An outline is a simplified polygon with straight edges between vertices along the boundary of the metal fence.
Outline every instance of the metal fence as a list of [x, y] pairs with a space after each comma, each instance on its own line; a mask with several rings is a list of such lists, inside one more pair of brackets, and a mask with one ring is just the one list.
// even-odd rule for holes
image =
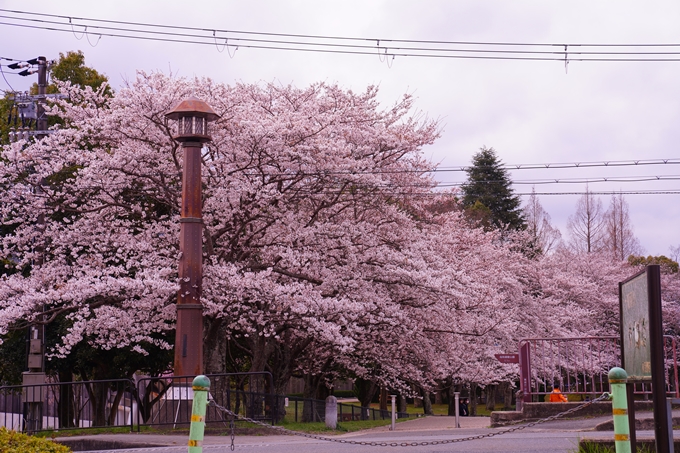
[[[41, 384], [0, 387], [0, 425], [10, 429], [27, 432], [104, 427], [126, 427], [131, 430], [145, 426], [155, 426], [186, 427], [190, 423], [193, 394], [192, 386], [193, 376], [168, 376], [130, 380], [55, 382]], [[275, 422], [275, 412], [271, 410], [274, 399], [268, 390], [273, 388], [271, 373], [233, 373], [208, 375], [211, 381], [211, 397], [222, 406], [228, 407], [236, 413], [254, 419]], [[226, 424], [221, 413], [212, 407], [207, 422]]]
[[[193, 399], [192, 383], [194, 376], [169, 376], [140, 379], [136, 385], [136, 393], [138, 397], [138, 418], [134, 421], [139, 430], [143, 426], [167, 426], [174, 427], [188, 426], [191, 419], [191, 406]], [[272, 376], [268, 371], [258, 373], [244, 373], [210, 374], [206, 376], [210, 379], [210, 397], [220, 405], [248, 418], [275, 423], [277, 417], [272, 405], [274, 398], [270, 391], [273, 387]], [[227, 423], [222, 412], [210, 406], [206, 415], [206, 426]]]
[[[142, 425], [169, 428], [187, 428], [190, 422], [193, 398], [192, 383], [194, 376], [161, 376], [127, 380], [56, 382], [42, 384], [0, 387], [0, 426], [19, 431], [30, 432], [105, 427], [120, 427], [131, 430], [141, 430]], [[323, 422], [325, 418], [325, 401], [272, 394], [273, 382], [271, 372], [255, 373], [232, 373], [207, 375], [211, 381], [210, 398], [220, 405], [242, 416], [272, 424], [288, 422]], [[363, 420], [383, 420], [391, 418], [391, 412], [338, 402], [338, 421]], [[216, 428], [228, 426], [229, 420], [225, 419], [222, 411], [210, 406], [206, 415], [206, 426]], [[409, 417], [408, 413], [398, 413], [398, 418]]]
[[[298, 397], [288, 397], [276, 395], [277, 407], [283, 408], [283, 411], [278, 413], [284, 414], [286, 421], [293, 422], [325, 422], [325, 401], [321, 400]], [[386, 420], [391, 419], [391, 411], [358, 406], [353, 404], [337, 402], [337, 409], [338, 421], [378, 420]], [[397, 418], [407, 418], [418, 415], [404, 412], [397, 412]]]
[[[620, 351], [620, 337], [609, 336], [603, 337], [560, 338], [538, 338], [521, 340], [519, 346], [521, 373], [521, 386], [526, 402], [536, 398], [542, 401], [543, 396], [551, 392], [553, 385], [559, 385], [562, 392], [566, 394], [579, 394], [586, 398], [590, 398], [609, 390], [608, 373], [611, 368], [621, 364]], [[680, 388], [678, 384], [678, 345], [674, 336], [664, 336], [664, 343], [666, 362], [666, 390], [669, 396], [680, 397]], [[635, 385], [635, 393], [644, 395], [651, 394], [651, 385], [639, 383]]]
[[110, 380], [106, 381], [85, 381], [61, 383], [58, 382], [32, 385], [0, 387], [0, 425], [10, 429], [31, 432], [49, 430], [59, 430], [105, 426], [127, 426], [132, 428], [134, 411], [133, 388], [132, 382], [128, 380]]

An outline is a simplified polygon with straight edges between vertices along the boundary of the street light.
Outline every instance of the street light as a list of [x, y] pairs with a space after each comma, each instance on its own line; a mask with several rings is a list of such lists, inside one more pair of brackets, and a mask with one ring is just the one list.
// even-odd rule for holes
[[177, 300], [177, 319], [174, 364], [174, 376], [203, 374], [203, 330], [202, 305], [200, 300], [202, 285], [202, 231], [201, 166], [201, 151], [203, 144], [212, 141], [208, 128], [208, 123], [219, 118], [209, 105], [193, 96], [181, 102], [173, 109], [165, 115], [168, 119], [177, 121], [177, 134], [173, 138], [182, 144], [183, 152], [182, 199], [180, 218], [179, 290]]

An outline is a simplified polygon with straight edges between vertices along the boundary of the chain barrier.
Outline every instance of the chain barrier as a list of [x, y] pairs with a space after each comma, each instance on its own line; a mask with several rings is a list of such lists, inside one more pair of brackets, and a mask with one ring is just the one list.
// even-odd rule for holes
[[230, 438], [231, 442], [230, 447], [231, 451], [235, 451], [235, 419], [234, 415], [230, 415], [230, 421], [229, 425], [230, 429]]
[[234, 419], [244, 421], [268, 428], [284, 434], [293, 435], [313, 439], [344, 444], [367, 446], [376, 446], [407, 447], [440, 445], [489, 438], [518, 431], [541, 424], [546, 422], [555, 420], [585, 408], [597, 402], [610, 399], [610, 394], [606, 392], [599, 397], [583, 404], [565, 411], [530, 423], [519, 425], [500, 431], [492, 432], [487, 434], [450, 439], [432, 441], [412, 442], [389, 442], [361, 441], [333, 438], [306, 433], [290, 430], [280, 426], [274, 426], [261, 421], [241, 416], [220, 405], [211, 399], [208, 404], [230, 416], [231, 442], [230, 448], [233, 451], [235, 447], [234, 441], [235, 437], [234, 432]]

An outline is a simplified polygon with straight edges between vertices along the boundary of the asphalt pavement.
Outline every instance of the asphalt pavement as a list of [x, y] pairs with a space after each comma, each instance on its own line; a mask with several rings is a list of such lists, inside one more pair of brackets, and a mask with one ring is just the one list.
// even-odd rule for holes
[[[251, 453], [317, 453], [321, 451], [332, 453], [407, 452], [411, 453], [466, 452], [553, 453], [570, 453], [576, 451], [580, 438], [613, 439], [613, 431], [594, 431], [597, 424], [610, 420], [612, 416], [607, 416], [553, 421], [525, 428], [523, 424], [499, 428], [489, 428], [490, 422], [489, 417], [460, 417], [460, 428], [455, 428], [455, 417], [432, 416], [397, 423], [395, 431], [390, 431], [389, 426], [339, 435], [324, 435], [333, 441], [290, 435], [248, 436], [236, 436], [234, 443], [235, 450]], [[101, 446], [86, 450], [92, 453], [178, 453], [187, 451], [188, 435], [131, 434], [107, 434], [69, 438], [71, 441], [79, 439], [96, 441]], [[226, 453], [231, 451], [231, 440], [226, 430], [223, 436], [206, 436], [202, 449], [206, 453]], [[637, 431], [638, 438], [654, 436], [652, 431]], [[640, 417], [650, 416], [641, 412]]]

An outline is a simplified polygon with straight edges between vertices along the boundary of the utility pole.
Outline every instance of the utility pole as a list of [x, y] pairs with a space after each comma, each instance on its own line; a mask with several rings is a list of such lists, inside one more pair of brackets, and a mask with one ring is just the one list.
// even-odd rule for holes
[[[47, 73], [54, 61], [48, 62], [44, 55], [33, 59], [8, 65], [9, 69], [25, 69], [17, 75], [27, 76], [38, 73], [38, 95], [31, 95], [27, 92], [23, 93], [15, 92], [13, 98], [16, 107], [15, 126], [19, 117], [21, 118], [21, 129], [11, 128], [9, 135], [10, 141], [29, 140], [33, 138], [37, 140], [42, 139], [52, 132], [48, 130], [48, 122], [45, 106], [47, 99], [57, 99], [67, 97], [61, 94], [47, 95]], [[22, 381], [24, 388], [22, 397], [24, 416], [24, 431], [33, 432], [42, 429], [43, 421], [43, 402], [46, 396], [45, 375], [45, 320], [43, 315], [38, 315], [36, 322], [29, 327], [27, 333], [27, 371], [23, 372]], [[44, 251], [43, 233], [45, 229], [45, 218], [44, 213], [40, 212], [36, 220], [36, 228], [39, 233], [38, 238], [34, 245], [35, 258], [32, 263], [33, 270], [39, 267], [45, 262]], [[35, 196], [41, 196], [46, 181], [42, 178], [34, 189]], [[35, 121], [35, 130], [30, 130], [34, 119]], [[44, 305], [39, 311], [44, 312]]]
[[[45, 113], [44, 105], [47, 86], [47, 74], [48, 66], [46, 58], [43, 56], [37, 57], [38, 67], [38, 89], [37, 112], [36, 131], [38, 132], [47, 131], [48, 127], [47, 117]], [[44, 135], [38, 135], [38, 139], [44, 137]]]
[[[27, 76], [38, 73], [38, 95], [31, 95], [27, 92], [16, 92], [12, 93], [12, 98], [16, 107], [14, 119], [15, 127], [10, 127], [9, 138], [11, 142], [22, 140], [29, 140], [31, 137], [42, 138], [53, 131], [48, 131], [48, 123], [44, 105], [47, 99], [62, 99], [68, 96], [61, 94], [46, 94], [47, 84], [47, 74], [50, 67], [55, 61], [48, 62], [45, 57], [41, 56], [22, 63], [14, 63], [7, 66], [11, 69], [29, 68], [17, 73], [18, 75]], [[17, 122], [21, 117], [21, 126], [16, 130]], [[33, 122], [35, 119], [35, 130], [31, 130]], [[7, 124], [11, 124], [11, 113]]]
[[[22, 385], [26, 386], [23, 393], [25, 420], [25, 431], [30, 432], [42, 430], [43, 408], [43, 400], [46, 395], [45, 380], [45, 329], [43, 316], [41, 315], [38, 323], [29, 327], [28, 337], [28, 371], [23, 373]], [[36, 59], [38, 67], [38, 96], [36, 100], [36, 139], [45, 137], [48, 126], [44, 105], [47, 85], [47, 60], [43, 55]], [[44, 246], [42, 240], [41, 234], [35, 248], [37, 258], [33, 263], [34, 268], [44, 263]], [[40, 213], [37, 219], [37, 228], [40, 232], [44, 231], [45, 220], [44, 214]], [[41, 194], [43, 181], [35, 189], [36, 194]], [[40, 310], [44, 312], [44, 307]]]

